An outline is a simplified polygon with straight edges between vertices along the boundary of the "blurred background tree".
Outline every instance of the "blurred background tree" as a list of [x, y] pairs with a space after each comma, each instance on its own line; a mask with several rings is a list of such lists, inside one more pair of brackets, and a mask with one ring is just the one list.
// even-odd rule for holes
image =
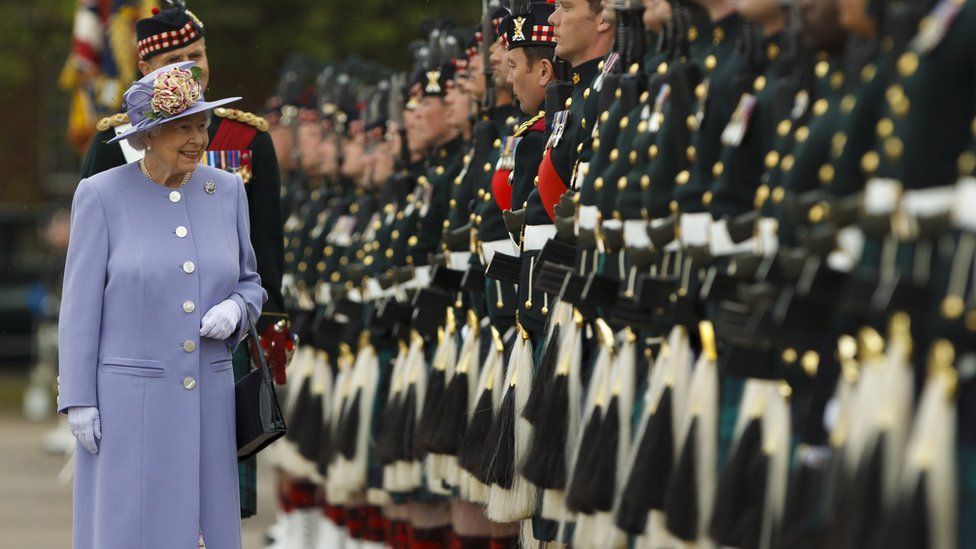
[[[476, 24], [480, 11], [480, 2], [367, 0], [344, 1], [330, 0], [188, 0], [188, 7], [205, 22], [208, 39], [208, 53], [213, 74], [210, 93], [216, 96], [243, 95], [242, 109], [257, 110], [274, 91], [282, 64], [290, 54], [303, 53], [319, 60], [339, 59], [354, 54], [400, 70], [408, 67], [406, 47], [414, 39], [422, 38], [421, 27], [426, 20], [449, 17], [461, 24]], [[35, 202], [70, 193], [77, 181], [71, 180], [81, 161], [64, 143], [69, 96], [57, 87], [58, 75], [70, 51], [76, 0], [8, 0], [0, 4], [0, 118], [6, 127], [0, 134], [0, 204]]]
[[[44, 235], [49, 220], [64, 214], [78, 181], [83, 145], [70, 146], [88, 132], [73, 132], [68, 139], [69, 104], [79, 97], [59, 88], [59, 78], [72, 50], [73, 25], [79, 0], [0, 0], [0, 217], [0, 380], [4, 370], [20, 371], [34, 353], [32, 304], [38, 280], [59, 272], [58, 253]], [[205, 22], [212, 75], [209, 94], [216, 97], [238, 95], [245, 97], [239, 108], [256, 112], [275, 91], [282, 66], [292, 54], [303, 54], [318, 61], [339, 60], [352, 53], [396, 69], [408, 69], [407, 44], [423, 37], [422, 24], [433, 18], [452, 17], [455, 22], [474, 25], [480, 13], [480, 1], [368, 0], [187, 0], [188, 7]], [[123, 0], [84, 0], [85, 5], [109, 11]]]

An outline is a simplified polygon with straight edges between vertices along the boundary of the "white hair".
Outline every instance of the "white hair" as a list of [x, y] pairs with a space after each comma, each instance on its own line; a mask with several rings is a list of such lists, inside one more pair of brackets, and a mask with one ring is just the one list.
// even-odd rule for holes
[[[147, 136], [152, 137], [156, 137], [161, 134], [163, 125], [167, 124], [169, 122], [164, 122], [163, 124], [159, 124], [146, 130], [135, 133], [127, 138], [126, 138], [131, 147], [138, 151], [142, 151], [147, 148], [147, 144], [145, 140]], [[206, 123], [208, 129], [212, 119], [212, 111], [206, 111], [207, 118]]]

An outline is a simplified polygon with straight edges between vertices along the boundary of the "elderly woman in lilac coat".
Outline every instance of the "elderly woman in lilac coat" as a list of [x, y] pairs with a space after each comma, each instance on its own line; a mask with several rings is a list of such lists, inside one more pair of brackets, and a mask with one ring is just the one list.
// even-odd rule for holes
[[197, 164], [208, 143], [209, 110], [238, 98], [212, 102], [203, 101], [198, 69], [191, 62], [161, 68], [136, 82], [124, 95], [133, 130], [116, 137], [146, 151], [145, 160], [115, 168], [82, 181], [74, 196], [60, 320], [59, 412], [66, 413], [78, 442], [74, 482], [73, 548], [78, 549], [195, 549], [201, 533], [208, 549], [241, 548], [239, 492], [236, 462], [235, 403], [231, 350], [246, 332], [249, 316], [256, 318], [266, 298], [256, 268], [249, 236], [247, 204], [241, 180], [232, 174]]

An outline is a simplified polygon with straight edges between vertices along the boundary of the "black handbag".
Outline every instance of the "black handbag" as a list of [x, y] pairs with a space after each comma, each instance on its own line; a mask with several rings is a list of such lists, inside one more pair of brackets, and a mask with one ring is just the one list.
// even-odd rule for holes
[[257, 361], [257, 368], [250, 371], [235, 384], [237, 456], [239, 461], [246, 461], [286, 433], [286, 426], [266, 360], [260, 346], [260, 341], [255, 322], [248, 316], [250, 341], [241, 342], [251, 345], [250, 354], [252, 362]]

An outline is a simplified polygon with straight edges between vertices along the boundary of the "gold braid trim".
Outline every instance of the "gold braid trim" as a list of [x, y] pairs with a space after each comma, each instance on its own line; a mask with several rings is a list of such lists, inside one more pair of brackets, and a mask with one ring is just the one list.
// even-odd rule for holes
[[243, 111], [236, 109], [216, 108], [213, 113], [219, 117], [238, 121], [252, 126], [256, 128], [260, 131], [268, 131], [269, 127], [269, 123], [263, 118], [252, 113]]
[[541, 111], [536, 115], [523, 123], [515, 130], [513, 135], [516, 137], [521, 137], [537, 122], [541, 119], [545, 117], [545, 111]]

